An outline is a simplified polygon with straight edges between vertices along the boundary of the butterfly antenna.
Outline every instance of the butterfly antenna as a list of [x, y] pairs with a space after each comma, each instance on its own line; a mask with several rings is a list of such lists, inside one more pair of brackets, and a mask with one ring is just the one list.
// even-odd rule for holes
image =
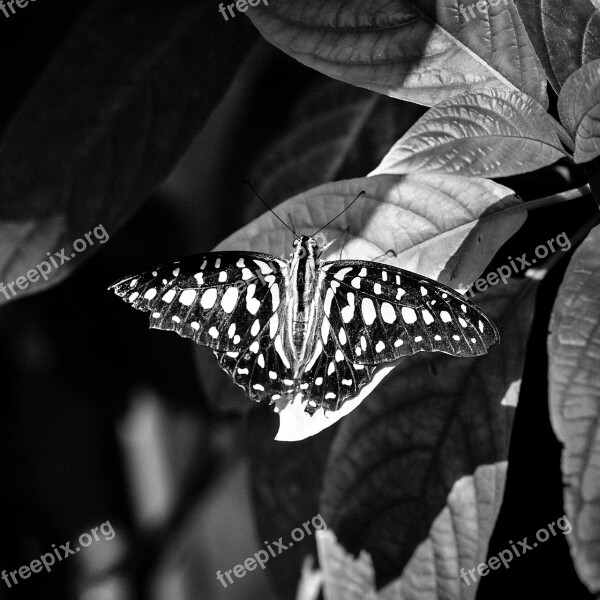
[[342, 215], [345, 211], [349, 209], [353, 204], [361, 195], [366, 194], [366, 192], [365, 191], [361, 191], [352, 202], [337, 215], [332, 219], [330, 221], [311, 236], [312, 237], [316, 236], [318, 233], [324, 229], [335, 220]]
[[290, 230], [296, 239], [300, 239], [296, 232], [283, 221], [270, 207], [264, 200], [248, 180], [244, 180], [244, 183], [247, 184], [254, 193], [269, 211], [289, 230]]

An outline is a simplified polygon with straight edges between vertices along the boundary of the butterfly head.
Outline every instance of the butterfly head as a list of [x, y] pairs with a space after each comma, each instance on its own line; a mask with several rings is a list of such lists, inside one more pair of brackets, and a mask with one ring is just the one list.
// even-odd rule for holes
[[296, 238], [293, 242], [294, 251], [294, 255], [299, 258], [309, 257], [316, 258], [318, 251], [319, 245], [313, 237], [304, 235]]

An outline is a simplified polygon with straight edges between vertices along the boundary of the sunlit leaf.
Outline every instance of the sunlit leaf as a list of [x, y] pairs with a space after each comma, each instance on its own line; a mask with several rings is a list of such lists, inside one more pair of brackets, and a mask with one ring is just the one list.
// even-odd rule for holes
[[[519, 229], [525, 218], [525, 212], [504, 211], [519, 204], [510, 189], [486, 179], [451, 176], [413, 174], [405, 176], [377, 176], [326, 184], [290, 199], [277, 207], [279, 214], [291, 216], [298, 234], [312, 234], [345, 208], [362, 189], [367, 193], [322, 232], [318, 241], [323, 244], [336, 240], [323, 256], [323, 260], [348, 259], [378, 260], [413, 271], [463, 291], [480, 275], [501, 245]], [[288, 403], [280, 413], [281, 421], [277, 439], [289, 441], [303, 439], [328, 427], [355, 408], [394, 366], [386, 364], [356, 399], [346, 402], [339, 411], [324, 413], [320, 409], [310, 418], [297, 403]], [[219, 245], [217, 249], [262, 251], [285, 257], [291, 252], [292, 235], [271, 214], [265, 214], [231, 236]]]
[[565, 156], [552, 119], [538, 103], [520, 92], [504, 90], [491, 90], [487, 92], [471, 93], [452, 98], [432, 108], [395, 144], [372, 174], [428, 172], [493, 177], [504, 177], [535, 170], [550, 164]]
[[247, 14], [267, 40], [302, 63], [331, 77], [390, 96], [430, 106], [454, 95], [479, 89], [501, 88], [520, 89], [546, 106], [545, 81], [539, 64], [520, 18], [512, 2], [488, 4], [482, 14], [467, 20], [451, 0], [444, 0], [434, 4], [425, 0], [403, 0], [393, 3], [382, 0], [366, 3], [355, 0], [348, 2], [317, 0], [280, 0], [267, 6], [259, 5]]
[[597, 252], [600, 247], [600, 227], [596, 226], [575, 252], [567, 269], [554, 306], [548, 343], [550, 407], [552, 423], [558, 438], [563, 444], [562, 466], [566, 515], [573, 526], [573, 532], [567, 537], [576, 569], [582, 581], [596, 594], [600, 589], [600, 484], [597, 465], [600, 458], [600, 440], [598, 424], [600, 416], [600, 266]]
[[575, 149], [574, 158], [577, 163], [589, 162], [600, 155], [600, 58], [585, 64], [572, 74], [565, 82], [559, 97], [558, 107], [562, 123], [575, 140]]

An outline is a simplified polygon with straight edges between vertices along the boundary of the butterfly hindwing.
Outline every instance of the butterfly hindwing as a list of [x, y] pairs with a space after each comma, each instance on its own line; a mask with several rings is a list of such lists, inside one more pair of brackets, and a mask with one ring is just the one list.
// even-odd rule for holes
[[421, 351], [439, 351], [458, 356], [476, 356], [486, 353], [489, 346], [499, 340], [496, 328], [480, 309], [454, 290], [420, 275], [389, 265], [363, 261], [346, 260], [323, 263], [324, 278], [321, 291], [325, 316], [338, 340], [344, 341], [343, 350], [350, 360], [367, 365], [373, 365], [394, 360]]
[[328, 410], [337, 410], [346, 399], [356, 397], [361, 387], [370, 381], [374, 370], [373, 366], [358, 364], [348, 357], [341, 342], [333, 333], [330, 328], [328, 319], [324, 316], [323, 322], [319, 326], [319, 330], [307, 361], [299, 375], [299, 390], [308, 400], [306, 411], [310, 413], [321, 406]]
[[[232, 378], [235, 383], [244, 389], [249, 398], [255, 401], [267, 400], [273, 402], [290, 393], [296, 385], [291, 365], [283, 349], [283, 337], [282, 332], [285, 325], [285, 308], [283, 304], [276, 306], [271, 305], [272, 311], [270, 315], [264, 310], [262, 320], [255, 320], [251, 328], [255, 327], [259, 330], [251, 332], [251, 343], [245, 351], [215, 352], [220, 365]], [[256, 326], [256, 321], [262, 324]]]
[[222, 252], [202, 254], [162, 264], [154, 269], [124, 278], [112, 285], [111, 289], [138, 310], [151, 311], [150, 324], [152, 328], [176, 331], [179, 335], [193, 339], [197, 343], [221, 351], [246, 351], [253, 341], [252, 332], [262, 327], [278, 309], [283, 292], [283, 273], [287, 264], [271, 255], [251, 252]]

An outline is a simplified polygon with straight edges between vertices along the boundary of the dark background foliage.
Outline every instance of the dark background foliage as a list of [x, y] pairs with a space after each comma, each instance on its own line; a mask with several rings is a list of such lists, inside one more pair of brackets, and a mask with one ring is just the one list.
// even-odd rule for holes
[[[93, 9], [151, 15], [139, 21], [140, 39], [151, 45], [150, 22], [166, 35], [179, 30], [178, 16], [196, 15], [198, 29], [165, 66], [170, 76], [158, 75], [152, 115], [172, 119], [152, 132], [171, 148], [130, 176], [136, 191], [114, 211], [109, 188], [96, 195], [98, 182], [110, 178], [111, 163], [130, 157], [130, 149], [145, 154], [139, 138], [147, 132], [142, 109], [134, 105], [119, 124], [131, 127], [131, 147], [119, 147], [119, 155], [87, 163], [90, 196], [98, 203], [90, 213], [109, 230], [111, 240], [61, 284], [42, 293], [12, 301], [0, 310], [0, 355], [3, 378], [0, 453], [3, 458], [0, 567], [10, 571], [109, 518], [117, 531], [118, 547], [97, 561], [74, 559], [6, 590], [0, 582], [0, 598], [157, 598], [166, 592], [170, 574], [184, 572], [184, 598], [210, 598], [215, 588], [215, 568], [225, 570], [319, 512], [323, 476], [338, 426], [295, 444], [273, 441], [278, 418], [264, 407], [252, 407], [221, 380], [190, 342], [169, 334], [147, 330], [145, 317], [130, 314], [105, 288], [123, 274], [169, 258], [207, 250], [263, 210], [240, 183], [245, 176], [253, 180], [272, 204], [328, 180], [362, 176], [375, 167], [394, 141], [425, 111], [422, 107], [383, 97], [375, 117], [335, 170], [320, 173], [316, 167], [340, 147], [320, 144], [316, 132], [325, 131], [334, 142], [341, 122], [336, 110], [362, 101], [370, 92], [326, 79], [266, 45], [242, 15], [224, 25], [213, 3], [101, 2]], [[566, 263], [566, 257], [539, 286], [519, 405], [514, 420], [505, 497], [489, 550], [491, 556], [564, 514], [560, 465], [560, 447], [550, 427], [546, 389], [546, 340], [550, 312]], [[0, 53], [3, 67], [0, 100], [0, 132], [5, 128], [90, 2], [38, 0], [6, 20], [0, 15]], [[575, 574], [565, 538], [559, 535], [510, 567], [483, 578], [477, 598], [541, 597], [562, 593], [573, 599], [591, 597]], [[499, 254], [516, 256], [564, 230], [572, 235], [598, 211], [590, 195], [579, 201], [577, 213], [568, 204], [536, 211]], [[223, 594], [240, 598], [294, 598], [304, 554], [314, 552], [313, 537], [277, 559], [266, 571], [239, 581]], [[525, 199], [537, 198], [585, 183], [584, 171], [561, 162], [540, 171], [501, 180]], [[152, 488], [135, 487], [131, 473], [145, 468], [171, 474], [163, 483], [151, 476]], [[74, 238], [91, 225], [84, 206], [59, 239]], [[18, 197], [0, 199], [1, 217], [22, 219], [23, 206]], [[379, 584], [399, 576], [403, 564], [376, 563]], [[172, 497], [152, 520], [141, 519], [155, 495]], [[44, 146], [38, 158], [59, 166], [61, 158]], [[216, 88], [208, 103], [195, 101], [208, 85]], [[103, 56], [88, 56], [90, 74], [102, 64]], [[18, 178], [24, 191], [35, 172], [20, 172]], [[152, 451], [157, 449], [172, 462], [153, 462]], [[107, 30], [106, 46], [122, 43]], [[55, 207], [51, 202], [36, 216], [49, 216]], [[346, 538], [353, 538], [353, 523], [345, 523]], [[141, 71], [146, 47], [141, 43], [139, 54]], [[193, 56], [196, 46], [214, 51]], [[94, 102], [94, 93], [80, 101]]]

